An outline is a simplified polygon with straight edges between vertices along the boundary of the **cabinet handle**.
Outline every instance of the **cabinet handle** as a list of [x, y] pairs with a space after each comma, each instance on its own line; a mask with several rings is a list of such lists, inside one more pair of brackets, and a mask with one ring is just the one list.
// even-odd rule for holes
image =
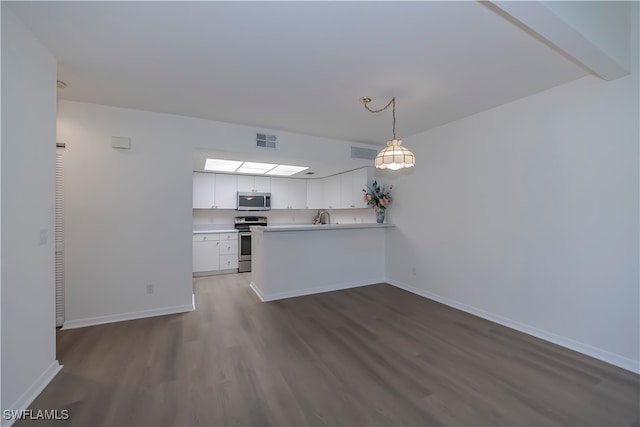
[[206, 240], [208, 238], [205, 236], [204, 235], [203, 240]]
[[351, 208], [354, 208], [356, 206], [354, 205], [350, 205]]
[[219, 246], [219, 242], [216, 242], [216, 246]]

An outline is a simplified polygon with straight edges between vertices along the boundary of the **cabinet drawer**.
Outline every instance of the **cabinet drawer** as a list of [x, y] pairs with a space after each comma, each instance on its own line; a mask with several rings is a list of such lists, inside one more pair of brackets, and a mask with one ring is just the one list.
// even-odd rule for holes
[[221, 233], [219, 234], [221, 242], [222, 241], [237, 241], [238, 237], [238, 233], [237, 232], [235, 233]]
[[201, 241], [216, 241], [220, 240], [220, 234], [216, 233], [204, 233], [202, 234], [193, 234], [193, 240], [194, 242]]
[[234, 241], [220, 241], [220, 255], [227, 255], [234, 254], [237, 258], [238, 254], [238, 244], [237, 240], [232, 240]]
[[220, 270], [235, 269], [239, 268], [238, 267], [238, 258], [237, 254], [232, 254], [234, 255], [220, 255], [219, 260], [220, 258], [219, 265]]

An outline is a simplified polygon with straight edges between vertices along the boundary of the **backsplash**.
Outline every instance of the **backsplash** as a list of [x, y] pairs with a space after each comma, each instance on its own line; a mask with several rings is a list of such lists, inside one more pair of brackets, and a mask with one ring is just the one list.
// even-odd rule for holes
[[[318, 210], [277, 210], [252, 212], [248, 211], [241, 212], [234, 210], [212, 209], [193, 209], [193, 224], [197, 225], [210, 224], [220, 224], [233, 225], [235, 216], [267, 216], [269, 224], [311, 224]], [[373, 209], [338, 209], [332, 210], [328, 210], [331, 216], [331, 223], [340, 223], [344, 224], [361, 223], [372, 223], [376, 222], [376, 217]]]

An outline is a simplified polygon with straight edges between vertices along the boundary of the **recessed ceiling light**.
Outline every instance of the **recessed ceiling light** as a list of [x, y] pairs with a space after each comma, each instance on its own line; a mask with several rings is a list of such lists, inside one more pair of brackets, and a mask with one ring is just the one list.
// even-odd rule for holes
[[242, 161], [227, 160], [217, 159], [211, 159], [207, 158], [205, 164], [204, 170], [222, 172], [234, 172], [242, 165]]
[[254, 162], [244, 162], [241, 167], [237, 169], [236, 173], [251, 174], [264, 174], [279, 165], [275, 164], [271, 164]]
[[205, 162], [204, 170], [218, 172], [233, 172], [241, 174], [267, 175], [284, 176], [290, 176], [309, 168], [307, 167], [284, 165], [254, 162], [246, 162], [234, 160], [214, 159], [207, 158]]
[[308, 169], [308, 167], [304, 167], [287, 165], [279, 165], [274, 168], [266, 173], [267, 175], [290, 176], [302, 171]]

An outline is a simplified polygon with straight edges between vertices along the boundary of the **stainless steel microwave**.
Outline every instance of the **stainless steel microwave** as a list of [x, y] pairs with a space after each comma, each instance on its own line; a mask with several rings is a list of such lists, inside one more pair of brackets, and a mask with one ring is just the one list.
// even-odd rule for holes
[[271, 209], [271, 193], [237, 192], [237, 211], [265, 211]]

